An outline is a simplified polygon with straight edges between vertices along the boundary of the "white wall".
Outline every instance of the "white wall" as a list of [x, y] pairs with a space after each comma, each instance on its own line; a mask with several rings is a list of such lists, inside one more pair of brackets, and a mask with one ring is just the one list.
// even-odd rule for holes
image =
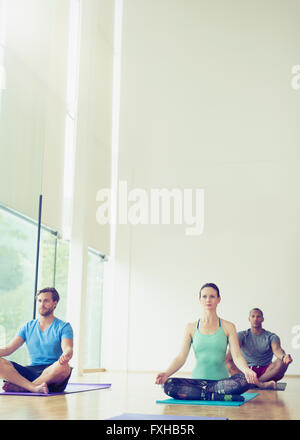
[[[291, 67], [300, 63], [300, 6], [298, 0], [270, 1], [138, 0], [124, 0], [120, 135], [119, 179], [128, 181], [129, 188], [180, 188], [205, 188], [205, 224], [203, 235], [191, 237], [185, 236], [185, 225], [160, 225], [117, 226], [116, 253], [114, 332], [111, 336], [115, 351], [108, 368], [137, 370], [164, 370], [179, 349], [185, 324], [198, 318], [200, 313], [197, 299], [200, 286], [209, 281], [219, 284], [222, 297], [219, 312], [220, 316], [234, 322], [239, 330], [248, 328], [248, 313], [251, 307], [261, 307], [265, 313], [265, 328], [274, 331], [280, 336], [284, 349], [295, 357], [289, 373], [299, 374], [300, 354], [291, 346], [293, 325], [299, 324], [300, 299], [298, 295], [300, 250], [299, 241], [299, 194], [300, 92], [291, 88]], [[193, 362], [191, 357], [183, 370], [190, 370]]]

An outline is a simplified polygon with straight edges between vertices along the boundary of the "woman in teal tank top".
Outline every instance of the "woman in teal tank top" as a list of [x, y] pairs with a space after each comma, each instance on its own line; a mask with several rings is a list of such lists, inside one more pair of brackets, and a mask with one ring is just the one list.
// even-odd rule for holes
[[[166, 394], [177, 399], [204, 400], [244, 400], [241, 394], [250, 388], [250, 384], [258, 384], [256, 373], [249, 368], [241, 353], [236, 330], [234, 324], [218, 317], [217, 312], [217, 307], [221, 300], [218, 287], [212, 283], [207, 283], [200, 289], [199, 300], [204, 310], [203, 317], [196, 322], [187, 325], [181, 350], [166, 371], [157, 375], [156, 384], [164, 384], [164, 390]], [[192, 345], [196, 360], [191, 379], [186, 378], [170, 377], [184, 365]], [[225, 361], [228, 343], [235, 363], [243, 374], [239, 374], [229, 377]]]
[[217, 331], [211, 334], [206, 334], [200, 333], [199, 328], [200, 320], [198, 320], [196, 329], [193, 336], [192, 345], [196, 360], [195, 366], [192, 372], [192, 378], [204, 378], [208, 380], [220, 380], [229, 377], [228, 371], [225, 363], [226, 351], [227, 351], [228, 339], [222, 327], [221, 319], [219, 317], [219, 327]]

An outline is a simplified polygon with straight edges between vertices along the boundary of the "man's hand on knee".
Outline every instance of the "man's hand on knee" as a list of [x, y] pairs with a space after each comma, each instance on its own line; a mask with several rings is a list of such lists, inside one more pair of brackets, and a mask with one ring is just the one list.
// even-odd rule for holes
[[59, 363], [59, 364], [63, 365], [67, 365], [72, 356], [70, 353], [63, 353], [60, 357], [58, 361]]
[[286, 365], [289, 365], [293, 360], [291, 356], [289, 355], [291, 354], [284, 354], [286, 355], [282, 358], [282, 362]]

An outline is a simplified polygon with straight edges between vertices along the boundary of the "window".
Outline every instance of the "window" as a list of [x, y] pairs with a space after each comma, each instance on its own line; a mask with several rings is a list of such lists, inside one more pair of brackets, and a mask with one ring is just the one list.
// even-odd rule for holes
[[[34, 289], [35, 283], [35, 274], [37, 243], [37, 232], [38, 226], [36, 222], [18, 213], [0, 205], [0, 298], [1, 302], [0, 315], [0, 346], [4, 346], [16, 335], [19, 328], [26, 322], [33, 318], [35, 295]], [[105, 259], [103, 255], [89, 248], [88, 255], [86, 304], [85, 348], [84, 369], [91, 369], [100, 368], [102, 316], [103, 279]], [[59, 291], [60, 299], [55, 315], [64, 321], [66, 314], [69, 254], [69, 242], [59, 238], [57, 232], [43, 226], [41, 227], [40, 244], [38, 289], [46, 287], [54, 287]], [[8, 358], [24, 365], [29, 364], [29, 358], [26, 346], [24, 345]]]
[[42, 227], [41, 234], [39, 272], [38, 289], [41, 289], [45, 287], [55, 287], [60, 295], [60, 299], [55, 314], [60, 319], [65, 320], [66, 316], [67, 293], [68, 279], [69, 249], [69, 242], [58, 238], [57, 233], [46, 228]]
[[[1, 302], [0, 313], [0, 333], [1, 345], [10, 341], [16, 334], [18, 330], [24, 323], [32, 318], [33, 312], [34, 291], [35, 281], [36, 249], [37, 245], [37, 225], [32, 221], [28, 220], [14, 212], [13, 213], [1, 207], [0, 212], [0, 298]], [[27, 351], [24, 346], [11, 356], [11, 359], [24, 364], [28, 362]]]
[[97, 369], [101, 367], [101, 338], [102, 320], [103, 278], [105, 261], [104, 256], [90, 249], [88, 255], [87, 289], [86, 294], [85, 332], [84, 369]]

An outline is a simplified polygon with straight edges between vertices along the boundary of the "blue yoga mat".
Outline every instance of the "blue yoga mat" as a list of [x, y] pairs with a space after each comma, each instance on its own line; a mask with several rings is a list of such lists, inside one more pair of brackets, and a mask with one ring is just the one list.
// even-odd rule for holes
[[166, 415], [144, 414], [126, 413], [122, 413], [124, 414], [107, 419], [108, 420], [228, 420], [227, 418], [211, 417], [200, 417], [194, 416]]
[[193, 400], [179, 400], [171, 398], [169, 399], [161, 400], [157, 400], [156, 403], [167, 404], [173, 404], [194, 405], [201, 405], [222, 406], [240, 406], [252, 399], [256, 397], [259, 393], [245, 393], [241, 395], [246, 399], [243, 402], [239, 401], [215, 401]]

